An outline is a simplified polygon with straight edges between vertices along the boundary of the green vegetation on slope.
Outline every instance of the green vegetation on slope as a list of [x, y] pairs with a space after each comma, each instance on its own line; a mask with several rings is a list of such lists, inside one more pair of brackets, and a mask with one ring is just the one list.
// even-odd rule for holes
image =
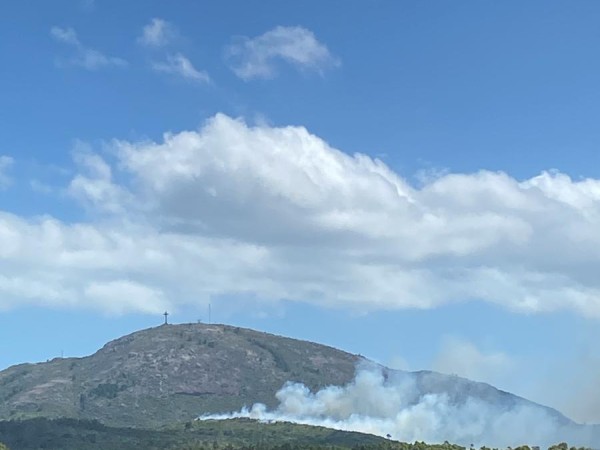
[[[247, 419], [196, 421], [155, 429], [123, 428], [109, 427], [94, 421], [86, 421], [71, 419], [52, 419], [39, 418], [20, 421], [0, 421], [0, 438], [12, 448], [22, 450], [222, 450], [260, 449], [271, 450], [345, 449], [366, 450], [466, 450], [466, 448], [446, 442], [442, 444], [427, 444], [423, 442], [407, 443], [398, 442], [367, 434], [334, 430], [326, 428], [288, 423], [262, 423]], [[569, 447], [565, 442], [551, 447], [547, 450], [587, 450]], [[521, 446], [513, 450], [532, 450], [527, 446]], [[0, 443], [0, 450], [9, 450], [6, 446]], [[480, 450], [493, 450], [483, 446]]]
[[184, 450], [227, 448], [260, 448], [322, 446], [331, 446], [339, 448], [351, 448], [357, 445], [373, 446], [387, 442], [385, 439], [372, 435], [287, 423], [274, 423], [268, 424], [246, 419], [241, 419], [218, 421], [194, 421], [159, 429], [119, 428], [106, 426], [94, 421], [84, 421], [72, 419], [53, 419], [38, 418], [20, 421], [0, 421], [0, 438], [12, 448], [22, 450], [36, 450], [40, 449], [55, 450]]

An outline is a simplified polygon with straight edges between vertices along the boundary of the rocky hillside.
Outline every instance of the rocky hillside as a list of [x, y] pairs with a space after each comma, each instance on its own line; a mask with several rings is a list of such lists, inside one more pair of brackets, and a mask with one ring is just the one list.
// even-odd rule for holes
[[[0, 372], [0, 420], [39, 417], [61, 417], [98, 420], [108, 425], [121, 426], [152, 427], [189, 420], [203, 414], [233, 411], [260, 401], [272, 407], [276, 404], [275, 394], [287, 380], [302, 382], [313, 390], [329, 385], [342, 385], [352, 380], [360, 357], [326, 346], [225, 325], [185, 324], [181, 325], [166, 325], [137, 332], [108, 343], [93, 355], [82, 358], [57, 358], [46, 363], [17, 365]], [[512, 408], [516, 405], [533, 403], [483, 383], [477, 383], [458, 377], [429, 372], [414, 372], [413, 376], [421, 395], [428, 393], [445, 393], [452, 402], [463, 403], [470, 395], [498, 407]], [[543, 408], [564, 423], [570, 421], [554, 410]]]
[[312, 388], [351, 381], [359, 357], [323, 345], [276, 336], [251, 330], [221, 325], [185, 324], [181, 325], [166, 325], [137, 332], [108, 343], [93, 355], [82, 358], [57, 358], [45, 363], [17, 365], [0, 372], [0, 419], [38, 417], [66, 417], [84, 419], [96, 419], [108, 424], [123, 426], [154, 426], [193, 418], [203, 413], [231, 411], [258, 402], [275, 405], [274, 393], [288, 380], [302, 381]]

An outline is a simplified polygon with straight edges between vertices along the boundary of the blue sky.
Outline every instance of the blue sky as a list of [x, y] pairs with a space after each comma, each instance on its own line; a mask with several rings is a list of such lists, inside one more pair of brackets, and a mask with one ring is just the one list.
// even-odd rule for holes
[[431, 368], [488, 382], [562, 410], [579, 420], [600, 422], [598, 339], [600, 246], [599, 92], [600, 4], [591, 1], [345, 2], [177, 2], [86, 1], [6, 2], [0, 7], [0, 100], [0, 366], [91, 353], [108, 340], [137, 329], [160, 324], [163, 309], [170, 309], [173, 322], [207, 321], [207, 306], [211, 302], [214, 320], [326, 343], [402, 368]]

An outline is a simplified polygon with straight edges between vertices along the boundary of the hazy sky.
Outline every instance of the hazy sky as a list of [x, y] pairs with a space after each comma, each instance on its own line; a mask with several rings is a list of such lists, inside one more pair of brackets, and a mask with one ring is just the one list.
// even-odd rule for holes
[[170, 310], [172, 322], [208, 321], [208, 303], [212, 304], [212, 320], [330, 344], [398, 368], [431, 369], [467, 376], [558, 408], [578, 420], [600, 422], [600, 330], [600, 57], [600, 3], [593, 1], [462, 1], [301, 2], [261, 1], [178, 2], [66, 1], [4, 1], [0, 12], [0, 366], [92, 353], [108, 340], [137, 329], [161, 324], [163, 310]]

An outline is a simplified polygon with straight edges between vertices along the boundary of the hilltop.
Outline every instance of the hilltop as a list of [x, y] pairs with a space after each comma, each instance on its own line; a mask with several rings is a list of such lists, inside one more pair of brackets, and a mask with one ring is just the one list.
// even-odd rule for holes
[[351, 380], [360, 357], [326, 346], [226, 325], [185, 324], [181, 325], [165, 325], [136, 332], [110, 342], [91, 356], [80, 358], [56, 358], [48, 362], [16, 365], [0, 372], [0, 420], [36, 417], [63, 417], [98, 420], [107, 424], [123, 426], [153, 426], [188, 420], [201, 414], [234, 410], [258, 402], [275, 405], [275, 393], [288, 380], [301, 381], [313, 389], [335, 384], [344, 384]]

